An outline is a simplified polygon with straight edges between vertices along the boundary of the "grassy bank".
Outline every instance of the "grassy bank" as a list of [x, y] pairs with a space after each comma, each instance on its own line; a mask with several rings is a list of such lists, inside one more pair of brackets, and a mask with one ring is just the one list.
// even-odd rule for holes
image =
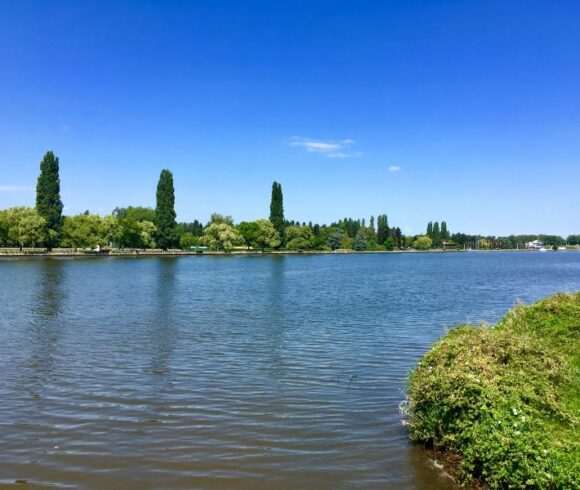
[[476, 479], [493, 488], [580, 488], [580, 449], [578, 429], [580, 404], [580, 292], [575, 294], [557, 294], [530, 306], [516, 306], [493, 328], [485, 327], [461, 326], [448, 333], [424, 356], [410, 375], [408, 389], [408, 419], [411, 439], [446, 452], [459, 462], [456, 469], [458, 479], [463, 483]]

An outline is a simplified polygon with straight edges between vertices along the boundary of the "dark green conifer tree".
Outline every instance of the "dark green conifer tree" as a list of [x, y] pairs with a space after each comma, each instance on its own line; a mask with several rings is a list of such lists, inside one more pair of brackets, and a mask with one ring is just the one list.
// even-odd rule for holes
[[281, 246], [285, 245], [285, 224], [283, 202], [283, 197], [281, 185], [277, 181], [273, 181], [272, 188], [270, 210], [270, 220], [276, 230], [279, 234], [281, 239]]
[[433, 225], [431, 221], [429, 221], [427, 227], [426, 233], [429, 238], [432, 238], [433, 236]]
[[46, 221], [48, 239], [47, 243], [48, 249], [58, 244], [63, 221], [62, 212], [63, 206], [60, 195], [59, 160], [52, 151], [48, 151], [41, 162], [40, 167], [40, 174], [38, 178], [36, 190], [36, 210]]
[[156, 235], [157, 239], [157, 244], [160, 248], [167, 249], [175, 246], [177, 225], [176, 223], [175, 200], [173, 178], [172, 173], [168, 170], [163, 169], [161, 172], [157, 187], [156, 198], [156, 213], [155, 217], [156, 221], [157, 231]]

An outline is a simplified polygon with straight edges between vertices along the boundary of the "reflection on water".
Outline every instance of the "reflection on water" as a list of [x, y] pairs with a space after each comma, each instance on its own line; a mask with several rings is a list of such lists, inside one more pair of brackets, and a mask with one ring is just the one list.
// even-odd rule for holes
[[580, 253], [512, 254], [481, 254], [283, 257], [191, 257], [60, 260], [0, 260], [0, 485], [20, 480], [78, 488], [342, 488], [452, 488], [452, 483], [434, 469], [424, 450], [409, 443], [398, 411], [408, 370], [446, 327], [462, 321], [495, 320], [519, 299], [528, 302], [555, 291], [580, 289]]

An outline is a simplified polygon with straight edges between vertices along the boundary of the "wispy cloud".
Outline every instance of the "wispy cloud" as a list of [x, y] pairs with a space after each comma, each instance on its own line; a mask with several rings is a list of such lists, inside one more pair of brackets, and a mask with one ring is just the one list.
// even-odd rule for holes
[[393, 172], [393, 173], [401, 171], [401, 167], [397, 165], [392, 165], [388, 167], [389, 172]]
[[18, 193], [31, 192], [34, 190], [33, 187], [29, 186], [15, 185], [0, 185], [0, 193]]
[[317, 140], [295, 136], [291, 139], [289, 143], [291, 146], [303, 148], [308, 152], [317, 153], [321, 154], [329, 158], [341, 159], [353, 157], [361, 155], [362, 153], [351, 149], [355, 142], [351, 139], [345, 139], [338, 141], [325, 141]]

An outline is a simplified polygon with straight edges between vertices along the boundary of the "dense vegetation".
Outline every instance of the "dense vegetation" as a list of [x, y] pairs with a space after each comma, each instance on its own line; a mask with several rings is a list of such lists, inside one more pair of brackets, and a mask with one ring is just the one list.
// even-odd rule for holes
[[465, 326], [454, 329], [440, 340], [421, 360], [409, 379], [408, 422], [412, 439], [459, 456], [459, 479], [464, 482], [474, 478], [494, 488], [580, 488], [580, 439], [577, 434], [580, 404], [580, 293], [572, 294], [558, 294], [530, 306], [516, 306], [494, 328]]
[[[359, 251], [398, 250], [405, 249], [428, 250], [432, 248], [454, 249], [459, 248], [487, 249], [524, 247], [525, 243], [538, 238], [548, 245], [562, 245], [567, 242], [561, 237], [542, 235], [499, 237], [470, 236], [458, 233], [452, 235], [448, 230], [446, 222], [429, 222], [425, 235], [405, 236], [398, 226], [390, 226], [387, 215], [372, 216], [367, 224], [365, 219], [343, 218], [327, 226], [285, 219], [282, 186], [276, 181], [272, 186], [269, 220], [263, 219], [235, 224], [232, 218], [214, 213], [206, 225], [196, 220], [190, 223], [176, 223], [173, 175], [169, 170], [162, 170], [157, 187], [155, 209], [138, 206], [114, 209], [110, 215], [100, 216], [86, 211], [80, 215], [62, 216], [63, 206], [60, 195], [59, 160], [52, 152], [47, 152], [41, 163], [37, 187], [36, 208], [16, 207], [0, 211], [0, 247], [67, 247], [84, 249], [101, 247], [132, 248], [190, 249], [197, 246], [205, 246], [213, 250], [230, 250], [234, 248], [306, 250], [334, 250], [343, 249]], [[580, 235], [570, 235], [567, 240], [568, 244], [575, 245], [580, 244]]]

